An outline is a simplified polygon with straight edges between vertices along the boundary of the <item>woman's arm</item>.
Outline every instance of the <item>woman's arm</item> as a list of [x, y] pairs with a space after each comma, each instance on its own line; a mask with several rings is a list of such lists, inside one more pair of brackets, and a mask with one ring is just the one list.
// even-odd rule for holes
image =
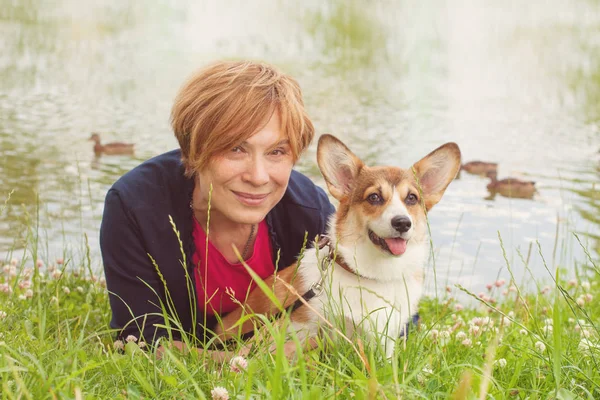
[[143, 338], [149, 343], [153, 343], [160, 337], [168, 336], [166, 330], [155, 325], [165, 325], [160, 304], [165, 302], [164, 287], [155, 268], [150, 259], [136, 220], [132, 218], [126, 206], [122, 201], [117, 190], [111, 189], [106, 196], [104, 212], [100, 232], [100, 245], [102, 254], [110, 304], [112, 312], [111, 328], [121, 329], [117, 337], [122, 338], [132, 335]]

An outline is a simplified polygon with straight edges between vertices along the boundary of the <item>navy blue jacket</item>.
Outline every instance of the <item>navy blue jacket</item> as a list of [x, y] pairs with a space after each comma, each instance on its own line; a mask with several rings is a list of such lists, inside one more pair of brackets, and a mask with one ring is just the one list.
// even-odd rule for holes
[[[180, 150], [174, 150], [146, 161], [121, 177], [107, 193], [100, 233], [100, 243], [112, 315], [111, 327], [119, 330], [118, 337], [123, 338], [130, 334], [143, 337], [149, 343], [168, 335], [160, 304], [170, 313], [168, 319], [173, 339], [181, 339], [181, 330], [193, 334], [201, 341], [206, 337], [205, 327], [211, 329], [216, 321], [209, 317], [204, 325], [204, 316], [197, 309], [192, 257], [195, 247], [192, 235], [193, 215], [189, 206], [194, 185], [193, 179], [185, 177]], [[266, 219], [274, 252], [272, 256], [277, 268], [282, 269], [293, 263], [301, 250], [306, 232], [310, 241], [317, 235], [325, 232], [328, 218], [335, 210], [324, 191], [299, 172], [293, 170], [283, 199], [269, 213]]]

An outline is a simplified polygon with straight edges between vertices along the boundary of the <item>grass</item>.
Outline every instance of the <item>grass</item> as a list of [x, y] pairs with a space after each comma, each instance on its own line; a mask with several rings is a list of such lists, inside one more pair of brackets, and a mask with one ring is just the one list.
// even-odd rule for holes
[[[278, 348], [274, 355], [261, 348], [246, 359], [236, 359], [237, 365], [220, 364], [194, 352], [186, 354], [168, 350], [159, 361], [141, 339], [116, 344], [108, 325], [111, 316], [104, 279], [93, 275], [89, 256], [76, 263], [73, 259], [37, 260], [34, 244], [25, 259], [10, 259], [0, 264], [0, 385], [2, 399], [187, 398], [263, 398], [449, 399], [592, 399], [600, 397], [600, 307], [596, 299], [600, 298], [599, 270], [590, 259], [588, 269], [579, 268], [576, 279], [563, 271], [555, 271], [551, 285], [529, 294], [512, 282], [494, 281], [476, 295], [459, 286], [447, 288], [445, 296], [423, 299], [420, 307], [421, 325], [412, 328], [407, 340], [399, 344], [392, 360], [386, 360], [381, 349], [362, 336], [348, 342], [342, 338], [324, 339], [318, 349], [300, 353], [291, 361], [283, 356], [284, 335], [266, 322]], [[466, 307], [459, 304], [457, 298], [471, 298]]]

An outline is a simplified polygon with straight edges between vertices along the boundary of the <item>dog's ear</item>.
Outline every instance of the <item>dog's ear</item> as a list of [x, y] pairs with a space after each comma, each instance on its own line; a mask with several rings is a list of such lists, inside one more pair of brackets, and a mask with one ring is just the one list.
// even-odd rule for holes
[[412, 167], [423, 195], [426, 209], [430, 210], [434, 205], [438, 203], [450, 182], [455, 178], [460, 169], [461, 161], [461, 155], [459, 147], [456, 143], [446, 143], [435, 150], [416, 163]]
[[317, 159], [318, 165], [326, 182], [328, 189], [332, 196], [339, 200], [349, 195], [353, 189], [353, 184], [363, 166], [363, 162], [346, 147], [340, 140], [333, 136], [328, 134], [324, 134], [319, 138], [317, 150]]

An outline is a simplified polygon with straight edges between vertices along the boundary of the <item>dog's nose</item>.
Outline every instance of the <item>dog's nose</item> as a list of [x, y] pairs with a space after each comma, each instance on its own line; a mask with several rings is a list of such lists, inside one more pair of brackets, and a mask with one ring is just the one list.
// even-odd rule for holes
[[391, 223], [392, 227], [397, 231], [401, 233], [407, 232], [411, 227], [412, 225], [411, 221], [408, 217], [404, 216], [396, 216], [392, 219]]

